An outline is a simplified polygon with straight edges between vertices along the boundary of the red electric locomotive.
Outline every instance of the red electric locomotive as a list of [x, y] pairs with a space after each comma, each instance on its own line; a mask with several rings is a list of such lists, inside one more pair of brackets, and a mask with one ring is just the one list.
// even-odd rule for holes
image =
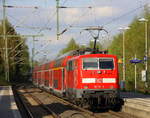
[[108, 108], [112, 107], [116, 108], [121, 106], [121, 100], [119, 96], [119, 81], [118, 72], [117, 57], [113, 55], [104, 54], [104, 52], [102, 52], [98, 51], [93, 53], [92, 51], [79, 51], [79, 50], [65, 55], [51, 62], [38, 67], [35, 67], [33, 74], [33, 83], [38, 86], [43, 87], [54, 93], [59, 96], [64, 97], [73, 102], [77, 104], [79, 104], [83, 106], [88, 106], [97, 108], [102, 107], [102, 108], [107, 107]]

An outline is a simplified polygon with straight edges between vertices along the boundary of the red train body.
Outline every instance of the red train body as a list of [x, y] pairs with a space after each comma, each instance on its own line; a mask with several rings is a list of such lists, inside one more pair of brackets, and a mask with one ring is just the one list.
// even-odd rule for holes
[[115, 107], [119, 105], [120, 104], [119, 91], [119, 85], [118, 68], [117, 61], [118, 63], [117, 57], [113, 55], [103, 54], [85, 54], [83, 55], [76, 55], [66, 56], [62, 57], [43, 65], [34, 68], [33, 75], [33, 82], [36, 86], [43, 87], [48, 90], [59, 96], [64, 97], [71, 101], [84, 106], [101, 107]]

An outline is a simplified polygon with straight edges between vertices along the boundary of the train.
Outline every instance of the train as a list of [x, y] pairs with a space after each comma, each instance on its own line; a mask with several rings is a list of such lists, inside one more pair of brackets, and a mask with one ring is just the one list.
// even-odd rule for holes
[[42, 65], [34, 67], [32, 77], [33, 83], [35, 86], [43, 88], [54, 94], [71, 102], [77, 105], [87, 108], [109, 108], [120, 109], [122, 104], [122, 101], [120, 97], [119, 75], [118, 70], [118, 61], [116, 56], [114, 55], [107, 54], [107, 51], [92, 51], [92, 49], [88, 49], [84, 50], [76, 50], [59, 57], [54, 60]]

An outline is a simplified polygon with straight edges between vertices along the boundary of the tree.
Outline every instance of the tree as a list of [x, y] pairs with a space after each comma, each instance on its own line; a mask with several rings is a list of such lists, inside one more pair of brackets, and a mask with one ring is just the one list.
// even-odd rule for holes
[[67, 45], [66, 48], [62, 49], [59, 54], [60, 55], [61, 55], [73, 50], [79, 49], [79, 45], [77, 44], [73, 38], [72, 38]]
[[[135, 57], [134, 56], [136, 53], [137, 58], [143, 60], [143, 59], [145, 55], [145, 30], [144, 24], [139, 22], [138, 19], [139, 18], [135, 18], [130, 25], [130, 30], [127, 30], [125, 33], [125, 55], [126, 61], [125, 59], [126, 67], [126, 84], [127, 90], [133, 90], [134, 88], [134, 65], [128, 61]], [[113, 41], [110, 47], [109, 48], [110, 53], [118, 56], [118, 58], [122, 59], [122, 34], [117, 34], [119, 35], [115, 36]], [[144, 82], [141, 81], [141, 71], [145, 69], [145, 64], [143, 63], [139, 63], [141, 64], [137, 64], [137, 83], [138, 89], [141, 90], [144, 88]], [[150, 11], [149, 13], [147, 9], [146, 13], [145, 10], [143, 16], [148, 19], [149, 22], [150, 20]], [[122, 64], [119, 65], [120, 73], [120, 78], [122, 78]], [[148, 33], [150, 32], [150, 25], [148, 21], [149, 26]], [[150, 41], [148, 45], [149, 47], [150, 50]], [[149, 65], [150, 64], [150, 60], [149, 60], [148, 64]], [[150, 38], [150, 36], [149, 38], [148, 36], [148, 41]], [[150, 79], [150, 75], [149, 73], [149, 77]], [[148, 67], [149, 69], [150, 69], [150, 67]], [[149, 70], [148, 74], [150, 71], [150, 70]], [[149, 34], [147, 35], [149, 36]]]
[[[62, 49], [59, 53], [59, 55], [61, 55], [73, 50], [81, 49], [92, 48], [93, 50], [94, 44], [93, 40], [92, 42], [91, 40], [87, 46], [85, 45], [78, 46], [80, 45], [78, 44], [77, 44], [73, 38], [72, 38], [67, 45], [66, 48]], [[98, 42], [97, 41], [96, 48], [100, 50], [102, 49], [102, 45]]]
[[[8, 58], [9, 64], [10, 69], [9, 67], [10, 71], [11, 69], [10, 74], [10, 81], [15, 81], [20, 79], [23, 78], [25, 72], [26, 73], [27, 73], [30, 67], [29, 64], [29, 55], [28, 48], [25, 41], [27, 40], [23, 38], [22, 39], [21, 35], [18, 34], [13, 27], [9, 22], [8, 20], [4, 21], [6, 22], [6, 35], [13, 35], [16, 37], [7, 37], [8, 41], [8, 54], [9, 60]], [[4, 37], [0, 37], [0, 50], [1, 48], [0, 53], [0, 60], [1, 60], [0, 67], [1, 69], [0, 68], [0, 73], [4, 72], [5, 70], [4, 71], [5, 59], [5, 42], [3, 38]], [[2, 23], [0, 26], [0, 35], [3, 35], [3, 20]], [[1, 73], [0, 75], [1, 77]]]

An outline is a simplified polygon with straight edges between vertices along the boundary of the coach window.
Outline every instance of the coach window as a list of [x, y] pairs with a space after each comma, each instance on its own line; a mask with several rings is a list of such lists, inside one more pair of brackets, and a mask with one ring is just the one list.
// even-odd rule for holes
[[67, 70], [74, 70], [74, 68], [73, 61], [69, 61], [67, 66]]

